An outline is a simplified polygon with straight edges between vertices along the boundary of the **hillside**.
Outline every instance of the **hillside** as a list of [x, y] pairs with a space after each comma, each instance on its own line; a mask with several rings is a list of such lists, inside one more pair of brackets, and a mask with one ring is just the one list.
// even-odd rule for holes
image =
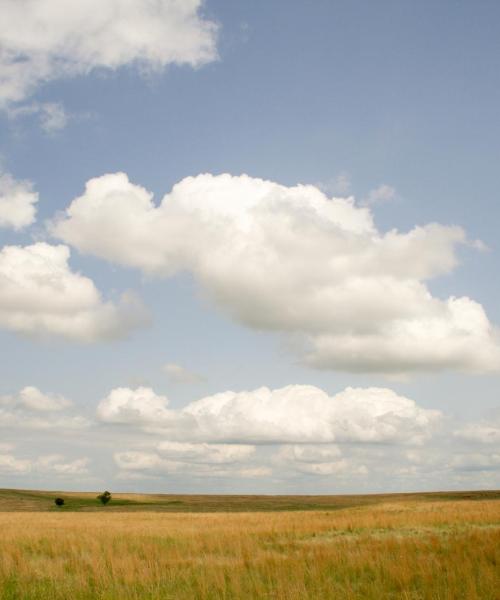
[[[500, 491], [486, 491], [436, 492], [401, 494], [346, 495], [194, 495], [114, 493], [110, 504], [103, 507], [96, 498], [98, 492], [74, 492], [0, 489], [0, 512], [39, 511], [142, 511], [165, 512], [242, 512], [308, 510], [331, 510], [389, 502], [461, 500], [489, 500], [500, 499]], [[61, 508], [54, 506], [54, 499], [59, 496], [65, 499], [65, 505]]]

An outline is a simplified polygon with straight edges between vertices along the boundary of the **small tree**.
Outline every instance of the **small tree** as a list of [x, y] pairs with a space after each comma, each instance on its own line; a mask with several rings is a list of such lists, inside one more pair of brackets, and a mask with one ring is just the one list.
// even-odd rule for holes
[[59, 506], [63, 506], [65, 502], [63, 498], [57, 497], [54, 501], [56, 506], [61, 507]]
[[108, 504], [112, 498], [111, 493], [108, 491], [104, 491], [104, 492], [98, 495], [97, 498], [100, 502], [104, 505]]

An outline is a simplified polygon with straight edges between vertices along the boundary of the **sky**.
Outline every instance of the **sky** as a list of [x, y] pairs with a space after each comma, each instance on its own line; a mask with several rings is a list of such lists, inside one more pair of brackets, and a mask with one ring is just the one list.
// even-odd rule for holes
[[79, 0], [68, 10], [68, 0], [0, 0], [0, 487], [51, 489], [213, 493], [329, 493], [499, 488], [500, 484], [500, 290], [498, 285], [500, 208], [496, 173], [500, 157], [500, 8], [497, 2], [361, 1]]

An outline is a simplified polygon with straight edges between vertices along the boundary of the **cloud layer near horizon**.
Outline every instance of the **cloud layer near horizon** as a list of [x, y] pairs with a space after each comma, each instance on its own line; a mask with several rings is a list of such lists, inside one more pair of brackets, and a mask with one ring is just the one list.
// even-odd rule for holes
[[357, 206], [352, 198], [329, 198], [313, 185], [288, 187], [244, 175], [240, 176], [206, 174], [181, 180], [157, 207], [149, 191], [132, 183], [123, 172], [90, 179], [84, 192], [49, 226], [52, 234], [81, 251], [154, 276], [168, 277], [182, 271], [190, 272], [209, 297], [232, 318], [251, 328], [284, 332], [300, 343], [303, 362], [317, 368], [392, 374], [449, 369], [477, 372], [500, 370], [500, 345], [497, 330], [489, 321], [481, 305], [468, 297], [441, 299], [432, 296], [426, 281], [451, 272], [457, 263], [456, 246], [467, 242], [465, 232], [459, 227], [431, 223], [402, 234], [394, 229], [384, 234], [376, 229], [370, 208]]
[[[26, 386], [18, 392], [0, 397], [0, 428], [5, 439], [0, 445], [0, 473], [14, 481], [21, 481], [23, 477], [52, 477], [84, 475], [98, 481], [114, 472], [115, 482], [147, 479], [161, 481], [167, 476], [181, 486], [195, 482], [203, 487], [203, 481], [230, 481], [239, 486], [250, 480], [273, 486], [313, 479], [327, 491], [352, 488], [378, 490], [382, 480], [387, 491], [396, 481], [398, 490], [404, 484], [425, 488], [432, 481], [434, 486], [445, 477], [463, 486], [466, 482], [490, 486], [498, 478], [498, 436], [492, 437], [490, 429], [476, 427], [487, 423], [470, 423], [458, 430], [440, 411], [426, 409], [387, 388], [350, 388], [331, 396], [315, 386], [290, 385], [280, 389], [260, 388], [252, 391], [234, 392], [228, 391], [199, 399], [182, 408], [170, 409], [168, 399], [149, 388], [115, 388], [98, 404], [97, 421], [80, 416], [71, 402], [59, 394], [44, 392], [33, 386]], [[13, 451], [19, 442], [38, 439], [44, 451], [30, 456], [25, 450]], [[94, 454], [97, 448], [100, 458], [89, 471], [81, 453]], [[73, 439], [77, 432], [80, 442], [75, 456]], [[486, 442], [492, 453], [484, 452]], [[52, 442], [57, 433], [57, 448]]]
[[[181, 475], [187, 472], [195, 477], [267, 478], [275, 472], [292, 478], [301, 475], [328, 477], [346, 476], [355, 477], [366, 475], [367, 469], [363, 462], [367, 458], [366, 445], [418, 447], [432, 436], [442, 417], [439, 411], [421, 408], [413, 401], [385, 388], [347, 389], [333, 397], [314, 386], [291, 385], [275, 390], [264, 387], [251, 391], [235, 392], [227, 391], [192, 402], [181, 409], [169, 409], [167, 397], [158, 395], [150, 388], [115, 388], [98, 404], [97, 415], [102, 422], [122, 426], [129, 432], [142, 432], [150, 441], [128, 449], [115, 452], [114, 457], [123, 477]], [[345, 455], [338, 445], [358, 447], [358, 451]]]
[[143, 71], [159, 70], [170, 64], [200, 66], [216, 58], [216, 24], [200, 16], [201, 0], [157, 0], [151, 3], [140, 0], [105, 0], [79, 0], [68, 5], [68, 0], [0, 0], [0, 107], [27, 99], [42, 84], [56, 79], [87, 74], [95, 69], [117, 69], [126, 65], [136, 66]]

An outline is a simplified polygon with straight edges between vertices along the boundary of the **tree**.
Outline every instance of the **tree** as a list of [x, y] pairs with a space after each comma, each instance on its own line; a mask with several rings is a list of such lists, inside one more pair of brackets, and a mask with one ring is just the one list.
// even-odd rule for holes
[[57, 497], [54, 501], [56, 505], [57, 506], [59, 507], [64, 505], [65, 502], [63, 498]]
[[108, 504], [112, 498], [111, 493], [108, 491], [104, 491], [104, 492], [98, 495], [97, 498], [100, 502], [104, 505]]

